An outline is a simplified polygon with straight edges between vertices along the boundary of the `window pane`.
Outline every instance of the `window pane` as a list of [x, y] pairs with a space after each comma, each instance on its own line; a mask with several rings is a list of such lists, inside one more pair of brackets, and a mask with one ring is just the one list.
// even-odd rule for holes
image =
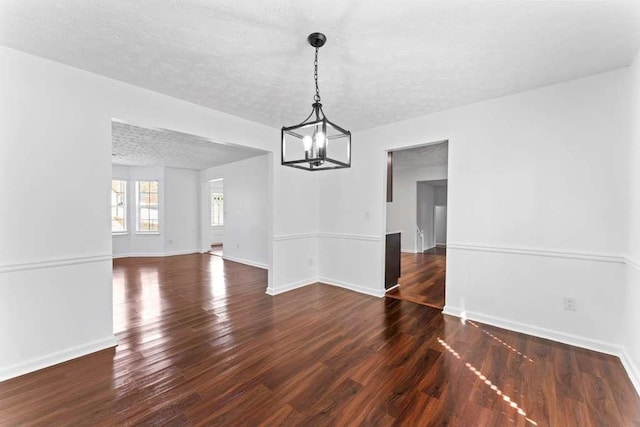
[[137, 186], [137, 231], [144, 232], [156, 232], [159, 230], [158, 193], [158, 181], [138, 181]]
[[126, 232], [127, 228], [126, 223], [126, 181], [120, 180], [112, 180], [111, 195], [111, 206], [112, 228], [112, 232]]
[[219, 226], [223, 225], [223, 193], [211, 193], [211, 226]]

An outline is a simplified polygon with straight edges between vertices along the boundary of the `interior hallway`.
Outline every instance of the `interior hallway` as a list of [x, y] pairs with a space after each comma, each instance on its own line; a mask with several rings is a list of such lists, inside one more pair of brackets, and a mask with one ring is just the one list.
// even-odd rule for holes
[[399, 286], [386, 293], [387, 297], [403, 300], [443, 310], [445, 302], [445, 282], [446, 260], [446, 248], [440, 247], [436, 247], [421, 253], [409, 253], [403, 252], [401, 255], [401, 276], [398, 281]]
[[129, 258], [113, 260], [114, 317], [119, 346], [0, 383], [0, 421], [7, 425], [195, 425], [420, 425], [555, 426], [632, 425], [640, 422], [640, 401], [618, 358], [611, 356], [451, 317], [425, 306], [387, 298], [377, 298], [317, 283], [272, 297], [265, 294], [267, 271], [206, 254], [194, 254], [160, 258]]

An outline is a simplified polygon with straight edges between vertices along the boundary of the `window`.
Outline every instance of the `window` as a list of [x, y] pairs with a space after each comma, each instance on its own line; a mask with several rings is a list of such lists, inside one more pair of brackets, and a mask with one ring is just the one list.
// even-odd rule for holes
[[224, 197], [223, 193], [217, 192], [211, 192], [211, 226], [222, 226], [224, 222], [224, 216], [223, 212], [224, 206]]
[[159, 210], [158, 199], [158, 181], [136, 181], [136, 188], [137, 214], [137, 222], [136, 231], [140, 233], [157, 233], [159, 229], [158, 214]]
[[112, 233], [127, 233], [126, 210], [126, 181], [120, 180], [112, 180], [111, 195], [111, 217]]

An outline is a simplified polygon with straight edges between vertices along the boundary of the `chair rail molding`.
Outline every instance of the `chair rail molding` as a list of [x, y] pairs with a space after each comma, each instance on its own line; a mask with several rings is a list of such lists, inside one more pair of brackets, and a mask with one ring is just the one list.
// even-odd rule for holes
[[73, 265], [108, 261], [112, 261], [112, 255], [109, 253], [100, 253], [91, 255], [62, 257], [25, 261], [21, 262], [4, 264], [0, 264], [0, 273], [31, 270], [56, 267]]
[[314, 232], [310, 233], [306, 233], [273, 236], [273, 241], [281, 241], [302, 239], [311, 238], [322, 238], [339, 239], [352, 240], [373, 241], [377, 242], [382, 241], [382, 236], [366, 235], [360, 234], [344, 233], [322, 232]]
[[491, 252], [511, 254], [571, 259], [592, 261], [614, 263], [625, 263], [627, 259], [621, 255], [569, 250], [541, 248], [515, 247], [491, 245], [484, 245], [468, 243], [447, 243], [447, 249], [483, 252]]

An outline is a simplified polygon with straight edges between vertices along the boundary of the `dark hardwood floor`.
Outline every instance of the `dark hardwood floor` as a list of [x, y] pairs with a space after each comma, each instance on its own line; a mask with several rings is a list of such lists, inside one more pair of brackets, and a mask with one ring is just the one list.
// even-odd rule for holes
[[399, 300], [367, 296], [325, 285], [312, 285], [274, 297], [266, 296], [266, 271], [203, 254], [159, 258], [115, 259], [113, 272], [116, 328], [119, 346], [11, 380], [0, 383], [0, 424], [8, 426], [39, 425], [218, 425], [241, 426], [267, 425], [408, 426], [628, 426], [640, 423], [640, 402], [618, 358], [442, 315], [439, 310]]
[[423, 253], [406, 253], [404, 251], [401, 255], [401, 276], [399, 279], [400, 286], [387, 292], [387, 296], [393, 298], [416, 303], [443, 310], [445, 302], [445, 284], [446, 252], [445, 248], [436, 247]]

